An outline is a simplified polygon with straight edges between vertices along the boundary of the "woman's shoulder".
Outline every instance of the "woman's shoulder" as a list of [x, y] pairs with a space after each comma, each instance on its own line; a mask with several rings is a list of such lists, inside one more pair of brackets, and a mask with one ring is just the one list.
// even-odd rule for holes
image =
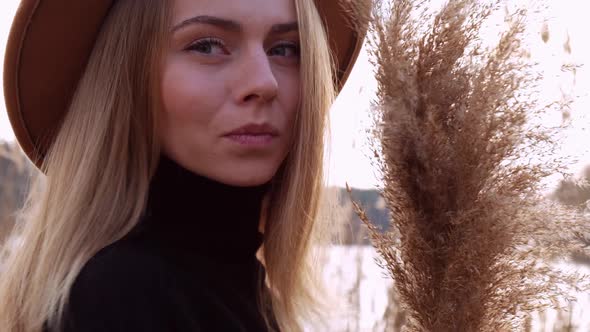
[[140, 244], [124, 239], [111, 244], [97, 252], [95, 255], [88, 260], [79, 273], [73, 285], [73, 291], [82, 292], [91, 291], [94, 293], [97, 289], [104, 288], [109, 290], [118, 289], [126, 291], [139, 290], [143, 287], [147, 287], [152, 290], [158, 285], [165, 286], [170, 283], [170, 274], [169, 267], [163, 259]]
[[184, 300], [182, 292], [178, 290], [165, 260], [133, 242], [119, 241], [104, 248], [92, 257], [83, 267], [73, 283], [63, 317], [65, 331], [157, 331], [170, 328], [171, 321], [180, 322], [172, 308], [181, 307]]

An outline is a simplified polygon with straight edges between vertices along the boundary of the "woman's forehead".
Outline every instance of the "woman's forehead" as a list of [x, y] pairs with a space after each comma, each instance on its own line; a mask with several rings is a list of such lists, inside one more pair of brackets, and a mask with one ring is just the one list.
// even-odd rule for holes
[[[225, 22], [235, 23], [233, 29], [246, 29], [256, 27], [268, 27], [279, 24], [293, 23], [297, 21], [297, 16], [294, 0], [173, 0], [174, 6], [173, 5], [172, 25], [177, 26], [185, 22], [189, 22], [196, 17], [209, 17], [218, 18]], [[227, 28], [232, 28], [229, 24]]]

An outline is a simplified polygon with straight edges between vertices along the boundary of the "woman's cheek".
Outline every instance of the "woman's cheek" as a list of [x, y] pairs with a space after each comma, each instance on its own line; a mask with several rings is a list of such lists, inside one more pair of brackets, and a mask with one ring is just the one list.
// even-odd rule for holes
[[176, 68], [172, 68], [165, 73], [163, 91], [163, 98], [165, 110], [170, 116], [174, 116], [183, 119], [189, 119], [199, 115], [197, 112], [206, 112], [214, 107], [217, 92], [212, 83], [201, 77], [202, 75], [182, 66], [177, 66]]
[[287, 90], [289, 94], [287, 97], [289, 105], [289, 107], [287, 107], [288, 111], [287, 117], [289, 122], [289, 127], [292, 128], [294, 124], [296, 114], [299, 110], [300, 101], [301, 95], [300, 90], [300, 81], [298, 76], [296, 76], [288, 81], [288, 88]]

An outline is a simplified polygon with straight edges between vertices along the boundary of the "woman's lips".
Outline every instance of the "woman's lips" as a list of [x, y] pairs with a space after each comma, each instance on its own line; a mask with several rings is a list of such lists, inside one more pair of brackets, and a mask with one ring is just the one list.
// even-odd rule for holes
[[223, 136], [234, 142], [243, 146], [256, 147], [264, 147], [270, 145], [277, 137], [276, 135], [268, 134], [231, 134], [229, 135]]

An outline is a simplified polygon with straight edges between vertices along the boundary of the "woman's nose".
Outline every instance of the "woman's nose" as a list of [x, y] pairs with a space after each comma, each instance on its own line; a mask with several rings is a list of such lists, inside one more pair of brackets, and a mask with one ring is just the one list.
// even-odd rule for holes
[[244, 56], [237, 69], [236, 75], [237, 79], [234, 83], [235, 95], [239, 104], [255, 102], [260, 102], [262, 103], [271, 101], [276, 97], [278, 90], [278, 83], [271, 67], [267, 54], [262, 50]]

